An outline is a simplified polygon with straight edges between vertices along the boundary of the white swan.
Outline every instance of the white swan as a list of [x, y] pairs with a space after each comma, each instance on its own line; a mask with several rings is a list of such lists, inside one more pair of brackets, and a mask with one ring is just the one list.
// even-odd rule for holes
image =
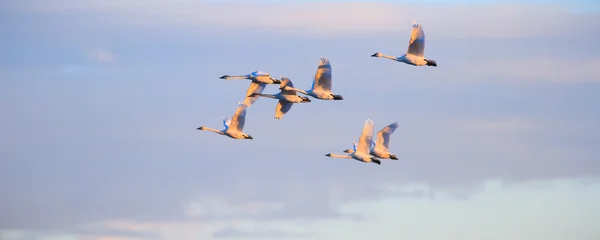
[[379, 165], [382, 164], [380, 160], [370, 155], [370, 146], [372, 142], [374, 122], [368, 118], [364, 125], [363, 130], [358, 143], [355, 147], [354, 151], [348, 155], [341, 155], [330, 153], [326, 154], [327, 157], [353, 159], [364, 162], [373, 162]]
[[196, 129], [198, 130], [202, 130], [214, 132], [218, 134], [227, 136], [231, 138], [238, 139], [253, 139], [253, 137], [243, 132], [244, 124], [245, 124], [246, 110], [248, 106], [243, 103], [239, 102], [238, 107], [236, 111], [231, 119], [224, 117], [223, 122], [225, 128], [222, 130], [213, 129], [208, 127], [202, 126]]
[[275, 119], [281, 119], [291, 108], [294, 102], [295, 103], [312, 102], [308, 97], [304, 97], [297, 95], [295, 90], [289, 90], [285, 87], [294, 88], [293, 84], [289, 78], [285, 77], [281, 77], [281, 83], [280, 92], [276, 94], [271, 94], [253, 93], [248, 96], [252, 97], [259, 96], [276, 99], [280, 99], [276, 108]]
[[294, 90], [301, 93], [318, 99], [325, 100], [343, 100], [343, 97], [332, 93], [332, 73], [331, 65], [329, 60], [323, 57], [321, 57], [316, 74], [315, 74], [311, 89], [307, 90], [306, 91], [294, 88], [284, 87], [289, 90]]
[[425, 35], [421, 25], [414, 21], [412, 23], [412, 30], [408, 48], [407, 52], [398, 57], [391, 56], [383, 54], [378, 52], [370, 56], [375, 57], [385, 58], [412, 65], [417, 66], [432, 66], [437, 67], [437, 64], [435, 60], [427, 59], [424, 57], [425, 39]]
[[[389, 152], [389, 148], [390, 138], [391, 134], [397, 129], [399, 123], [395, 122], [380, 130], [377, 134], [377, 141], [373, 141], [371, 145], [370, 154], [378, 158], [385, 159], [399, 160], [396, 155]], [[352, 150], [348, 149], [343, 151], [346, 153], [353, 153], [356, 149], [356, 142], [354, 142], [354, 149]]]
[[247, 97], [253, 93], [262, 93], [267, 84], [281, 84], [280, 80], [272, 78], [269, 73], [265, 72], [257, 71], [252, 72], [252, 73], [245, 75], [234, 76], [226, 75], [221, 76], [220, 79], [230, 80], [241, 79], [247, 79], [252, 81], [249, 87], [245, 96], [244, 105], [251, 106], [259, 97]]

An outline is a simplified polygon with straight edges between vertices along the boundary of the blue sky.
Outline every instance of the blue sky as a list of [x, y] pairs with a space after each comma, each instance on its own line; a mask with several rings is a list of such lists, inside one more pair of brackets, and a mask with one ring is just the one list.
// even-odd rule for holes
[[[261, 3], [127, 0], [119, 1], [27, 0], [0, 4], [0, 33], [4, 41], [0, 53], [0, 240], [75, 239], [79, 240], [198, 239], [444, 239], [587, 240], [598, 239], [600, 187], [599, 177], [600, 111], [596, 111], [600, 86], [600, 49], [594, 46], [600, 39], [600, 15], [596, 12], [573, 11], [574, 6], [588, 6], [586, 1], [530, 4], [493, 2], [479, 5], [473, 1], [422, 4], [412, 2]], [[332, 61], [334, 91], [344, 96], [344, 101], [318, 101], [296, 105], [280, 120], [274, 119], [276, 101], [261, 98], [248, 110], [245, 131], [255, 138], [247, 142], [195, 130], [200, 125], [219, 128], [223, 117], [232, 115], [248, 86], [248, 81], [225, 81], [217, 78], [225, 74], [246, 74], [258, 70], [289, 77], [297, 88], [309, 88], [321, 55]], [[324, 156], [351, 147], [367, 118], [374, 119], [376, 130], [395, 121], [400, 126], [392, 136], [391, 149], [401, 160], [383, 162], [380, 166]], [[406, 50], [412, 19], [422, 23], [427, 39], [425, 55], [439, 63], [437, 68], [411, 66], [369, 56], [375, 52], [398, 55]], [[277, 92], [277, 86], [267, 86], [265, 93]]]

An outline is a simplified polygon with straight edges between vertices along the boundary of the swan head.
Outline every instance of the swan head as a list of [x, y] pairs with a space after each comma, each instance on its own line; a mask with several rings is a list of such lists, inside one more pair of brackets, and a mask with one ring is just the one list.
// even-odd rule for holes
[[198, 126], [197, 130], [205, 130], [205, 127], [203, 126], [199, 127]]
[[334, 100], [343, 100], [343, 97], [340, 95], [331, 94], [331, 96], [332, 96]]
[[302, 102], [311, 102], [311, 100], [307, 97], [298, 96], [302, 99]]
[[329, 153], [324, 156], [331, 157], [331, 153]]
[[371, 161], [379, 165], [381, 164], [381, 161], [375, 158], [371, 158]]
[[423, 59], [426, 61], [426, 65], [428, 66], [432, 66], [437, 67], [437, 64], [435, 60], [433, 60]]
[[373, 54], [372, 53], [371, 57], [381, 57], [382, 55], [382, 54], [378, 52]]

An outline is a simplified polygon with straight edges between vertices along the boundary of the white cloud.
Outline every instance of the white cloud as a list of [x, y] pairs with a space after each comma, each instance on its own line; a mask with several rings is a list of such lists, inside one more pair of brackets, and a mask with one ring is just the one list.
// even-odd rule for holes
[[257, 32], [273, 30], [283, 34], [302, 35], [316, 34], [320, 37], [329, 35], [392, 32], [409, 34], [411, 21], [416, 20], [422, 23], [428, 36], [436, 38], [521, 38], [537, 36], [556, 36], [563, 35], [565, 30], [577, 28], [586, 29], [598, 27], [598, 15], [593, 15], [584, 21], [569, 13], [566, 8], [558, 5], [538, 5], [504, 4], [470, 5], [461, 4], [443, 5], [396, 4], [388, 3], [267, 3], [211, 3], [187, 0], [177, 1], [141, 1], [137, 0], [119, 1], [95, 1], [75, 2], [66, 0], [49, 2], [37, 0], [33, 0], [20, 6], [23, 11], [63, 13], [110, 14], [112, 18], [104, 20], [116, 23], [138, 26], [142, 25], [165, 26], [179, 25], [190, 26], [205, 26], [214, 30], [224, 28], [236, 28], [243, 29], [254, 28]]
[[189, 201], [184, 208], [185, 215], [191, 217], [214, 217], [218, 218], [223, 217], [250, 217], [262, 214], [266, 214], [282, 210], [284, 206], [280, 203], [254, 202], [247, 202], [236, 204], [229, 204], [227, 199], [215, 198], [206, 198], [199, 201]]
[[96, 61], [102, 63], [108, 63], [112, 62], [116, 60], [116, 55], [106, 50], [98, 49], [99, 50], [95, 50], [88, 52], [88, 58], [94, 61]]

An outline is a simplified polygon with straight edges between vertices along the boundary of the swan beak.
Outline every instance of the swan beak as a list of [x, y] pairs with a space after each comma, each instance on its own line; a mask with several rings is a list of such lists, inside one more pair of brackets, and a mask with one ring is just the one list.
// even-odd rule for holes
[[432, 66], [437, 67], [437, 65], [436, 61], [432, 60], [427, 60], [426, 58], [425, 62], [426, 60], [426, 65], [428, 66]]
[[247, 138], [245, 139], [253, 139], [253, 137], [249, 135], [245, 137]]
[[204, 126], [200, 126], [202, 127], [198, 127], [197, 130], [204, 130]]
[[276, 79], [272, 79], [274, 85], [275, 84], [281, 84], [281, 80]]
[[331, 157], [331, 153], [329, 153], [324, 156]]
[[224, 75], [219, 78], [221, 79], [225, 79], [230, 76], [227, 75]]
[[398, 160], [398, 159], [396, 155], [391, 154], [390, 157], [390, 159], [397, 160]]
[[377, 159], [372, 158], [371, 160], [373, 160], [371, 161], [379, 165], [381, 164], [381, 161]]
[[350, 150], [346, 149], [348, 150], [345, 150], [342, 152], [349, 153]]
[[343, 100], [343, 97], [340, 95], [333, 95], [333, 99], [336, 100]]
[[376, 53], [374, 54], [372, 54], [371, 57], [377, 57], [378, 54]]
[[311, 102], [311, 101], [308, 97], [304, 97], [306, 98], [303, 98], [303, 102]]

